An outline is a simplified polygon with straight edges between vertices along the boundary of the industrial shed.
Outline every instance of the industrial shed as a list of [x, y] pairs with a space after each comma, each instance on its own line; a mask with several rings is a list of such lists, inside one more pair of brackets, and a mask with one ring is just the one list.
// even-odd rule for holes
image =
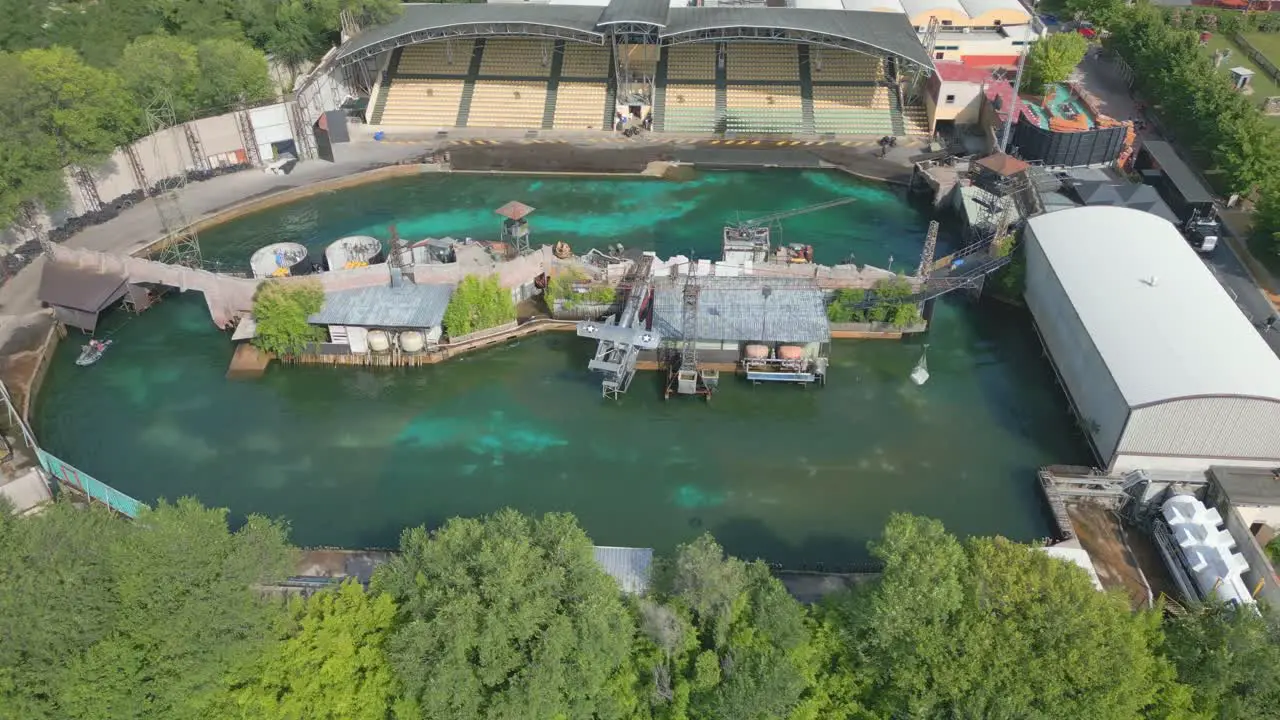
[[1026, 236], [1026, 299], [1044, 346], [1099, 461], [1113, 473], [1139, 468], [1152, 470], [1202, 471], [1215, 464], [1280, 467], [1280, 361], [1171, 223], [1149, 213], [1127, 208], [1099, 206], [1065, 210], [1030, 219]]

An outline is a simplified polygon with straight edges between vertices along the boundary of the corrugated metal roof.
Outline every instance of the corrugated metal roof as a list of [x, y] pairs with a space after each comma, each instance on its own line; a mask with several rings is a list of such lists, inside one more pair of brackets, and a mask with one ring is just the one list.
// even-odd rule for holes
[[[740, 342], [750, 341], [773, 342], [827, 342], [830, 338], [830, 330], [822, 291], [813, 282], [788, 278], [767, 278], [755, 276], [729, 277], [698, 277], [701, 288], [699, 298], [698, 340]], [[665, 340], [682, 339], [682, 299], [686, 275], [676, 279], [662, 279], [655, 284], [653, 329]]]
[[[881, 12], [761, 7], [669, 7], [662, 10], [665, 24], [662, 37], [726, 28], [761, 28], [818, 34], [864, 44], [932, 70], [932, 60], [924, 50], [907, 16], [892, 12]], [[402, 15], [391, 22], [368, 30], [341, 47], [335, 59], [339, 60], [387, 41], [451, 27], [497, 23], [520, 23], [568, 29], [603, 38], [599, 23], [622, 21], [622, 5], [616, 10], [618, 17], [613, 20], [614, 2], [602, 10], [598, 6], [503, 2], [499, 3], [404, 3]], [[626, 11], [657, 17], [661, 4], [651, 0], [625, 0]], [[951, 0], [959, 8], [959, 0]]]
[[440, 326], [455, 286], [446, 284], [416, 284], [407, 282], [397, 287], [384, 286], [344, 290], [326, 293], [323, 308], [307, 320], [311, 323], [321, 325], [348, 325], [364, 327], [409, 328], [427, 328]]
[[1074, 184], [1074, 189], [1086, 206], [1102, 205], [1132, 208], [1153, 214], [1175, 224], [1179, 222], [1178, 218], [1159, 195], [1154, 187], [1125, 181], [1109, 182], [1086, 182]]
[[45, 261], [37, 294], [39, 300], [47, 304], [91, 313], [97, 313], [124, 295], [126, 279], [122, 274], [101, 273], [94, 270], [52, 261]]
[[1184, 200], [1189, 203], [1212, 203], [1214, 199], [1195, 174], [1180, 157], [1171, 145], [1165, 141], [1144, 140], [1141, 145], [1141, 150], [1146, 151], [1155, 161], [1182, 195]]
[[611, 0], [598, 20], [598, 24], [623, 23], [643, 23], [662, 27], [666, 24], [669, 7], [669, 0]]
[[1055, 212], [1030, 219], [1029, 228], [1130, 408], [1190, 396], [1243, 396], [1280, 400], [1280, 361], [1172, 223], [1151, 214], [1128, 208], [1093, 206]]
[[642, 594], [648, 590], [654, 551], [650, 548], [640, 548], [595, 546], [593, 550], [595, 559], [605, 572], [616, 580], [624, 592], [631, 594]]
[[696, 8], [672, 8], [669, 12], [667, 26], [661, 35], [665, 37], [708, 30], [741, 27], [797, 31], [825, 35], [864, 44], [898, 56], [932, 70], [932, 60], [924, 50], [913, 27], [905, 15], [883, 12], [757, 7], [700, 7]]
[[406, 3], [400, 16], [389, 23], [368, 29], [342, 47], [337, 56], [338, 60], [364, 49], [401, 36], [455, 26], [491, 23], [525, 23], [556, 27], [600, 35], [596, 28], [601, 12], [599, 6], [489, 3]]

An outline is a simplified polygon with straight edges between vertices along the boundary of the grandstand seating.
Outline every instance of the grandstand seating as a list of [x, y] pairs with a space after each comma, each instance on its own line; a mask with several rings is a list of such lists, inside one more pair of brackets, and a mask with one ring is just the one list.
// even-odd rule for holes
[[475, 87], [466, 123], [468, 127], [513, 128], [537, 129], [541, 127], [547, 91], [546, 83], [539, 81], [477, 81]]
[[672, 132], [710, 133], [715, 131], [717, 122], [716, 101], [716, 88], [711, 85], [676, 85], [668, 84], [666, 88], [664, 114], [664, 130]]
[[666, 77], [670, 80], [713, 80], [716, 76], [716, 45], [706, 45], [680, 45], [669, 48], [667, 52], [667, 70]]
[[875, 82], [884, 80], [884, 64], [881, 59], [850, 51], [844, 51], [822, 48], [812, 52], [810, 64], [811, 77], [814, 82], [827, 81], [850, 81]]
[[819, 133], [860, 134], [873, 134], [885, 135], [893, 133], [893, 120], [887, 87], [814, 86], [813, 91], [813, 108], [815, 131]]
[[803, 103], [799, 85], [729, 85], [726, 92], [726, 129], [731, 132], [798, 133], [803, 129]]
[[564, 49], [563, 62], [561, 72], [562, 76], [576, 78], [599, 78], [604, 81], [609, 75], [610, 51], [606, 48], [567, 42]]
[[551, 41], [500, 38], [486, 40], [479, 72], [482, 76], [547, 77], [550, 73], [553, 45]]
[[380, 122], [389, 125], [406, 125], [449, 127], [455, 126], [465, 83], [462, 79], [452, 80], [400, 78], [394, 80], [387, 90], [386, 104]]
[[726, 70], [727, 80], [731, 83], [738, 80], [756, 80], [790, 82], [799, 82], [799, 67], [797, 46], [761, 43], [727, 44]]
[[[658, 79], [661, 99], [655, 126], [666, 132], [709, 134], [713, 132], [858, 135], [927, 134], [927, 117], [923, 106], [910, 106], [901, 112], [886, 82], [882, 60], [853, 52], [814, 47], [802, 53], [796, 45], [764, 43], [728, 43], [723, 74], [717, 72], [717, 45], [709, 43], [665, 47], [665, 77]], [[464, 109], [464, 124], [471, 127], [536, 129], [546, 127], [571, 130], [608, 129], [610, 48], [561, 42], [562, 57], [553, 57], [557, 43], [541, 40], [503, 37], [486, 39], [476, 61], [475, 41], [433, 42], [403, 48], [393, 74], [385, 78], [376, 122], [387, 125], [454, 127]], [[638, 75], [657, 74], [650, 61], [647, 73], [637, 55], [630, 68]], [[551, 112], [547, 112], [548, 93], [554, 88]], [[800, 67], [803, 57], [809, 57], [808, 67]]]
[[403, 49], [398, 68], [398, 75], [430, 74], [466, 76], [474, 50], [473, 40], [452, 42], [451, 46], [444, 43], [432, 43], [409, 46]]
[[572, 82], [563, 82], [558, 85], [554, 113], [553, 127], [559, 129], [581, 130], [586, 129], [600, 129], [604, 120], [607, 98], [606, 86], [602, 83]]

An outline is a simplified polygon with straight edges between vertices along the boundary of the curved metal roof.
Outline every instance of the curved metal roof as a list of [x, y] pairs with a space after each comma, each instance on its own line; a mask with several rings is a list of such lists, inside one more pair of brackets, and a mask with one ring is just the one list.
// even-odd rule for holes
[[[696, 41], [702, 34], [718, 34], [720, 39], [778, 40], [844, 46], [859, 46], [897, 56], [932, 72], [932, 61], [922, 46], [914, 29], [905, 15], [882, 12], [758, 7], [702, 7], [698, 8], [671, 8], [662, 38], [673, 42]], [[717, 39], [714, 35], [705, 39]]]
[[404, 4], [401, 16], [387, 24], [370, 29], [343, 45], [334, 60], [349, 63], [402, 46], [453, 37], [536, 36], [603, 45], [608, 24], [628, 23], [660, 26], [663, 44], [724, 40], [802, 42], [839, 47], [875, 54], [895, 55], [932, 73], [933, 66], [906, 15], [890, 12], [754, 7], [715, 7], [669, 8], [655, 0], [615, 0], [602, 10], [599, 6], [510, 3], [456, 3]]
[[665, 27], [667, 21], [669, 6], [668, 0], [611, 0], [598, 19], [598, 25], [604, 25], [624, 23], [633, 23]]
[[1136, 209], [1106, 206], [1089, 206], [1045, 214], [1029, 220], [1029, 230], [1128, 405], [1133, 408], [1185, 398], [1212, 396], [1252, 397], [1280, 403], [1280, 360], [1171, 222]]
[[604, 36], [596, 27], [601, 14], [599, 6], [487, 3], [406, 3], [400, 16], [386, 24], [368, 29], [341, 47], [334, 60], [350, 62], [408, 45], [451, 37], [481, 37], [507, 35], [548, 37], [603, 45]]

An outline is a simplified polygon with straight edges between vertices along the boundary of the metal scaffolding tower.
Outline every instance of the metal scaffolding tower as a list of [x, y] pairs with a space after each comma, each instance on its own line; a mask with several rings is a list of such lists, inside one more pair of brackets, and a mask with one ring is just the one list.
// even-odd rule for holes
[[602, 394], [605, 399], [617, 399], [627, 391], [635, 372], [639, 352], [643, 350], [656, 350], [661, 342], [657, 333], [647, 330], [640, 318], [652, 286], [652, 271], [653, 255], [644, 255], [634, 263], [619, 288], [627, 290], [627, 299], [622, 312], [601, 322], [584, 321], [577, 324], [577, 336], [598, 340], [597, 351], [587, 367], [591, 370], [603, 373]]
[[718, 384], [718, 371], [700, 371], [698, 364], [698, 355], [700, 286], [694, 262], [689, 264], [682, 294], [681, 319], [681, 340], [678, 362], [674, 362], [669, 371], [668, 382], [663, 398], [668, 398], [674, 393], [684, 395], [704, 395], [709, 402], [714, 387]]
[[192, 159], [193, 169], [198, 170], [209, 170], [209, 164], [199, 137], [192, 123], [183, 123], [182, 126], [186, 142], [188, 148]]
[[[183, 209], [181, 195], [186, 186], [188, 168], [182, 163], [184, 138], [180, 138], [176, 116], [170, 96], [164, 92], [146, 109], [146, 118], [153, 151], [160, 170], [161, 180], [153, 198], [166, 238], [155, 259], [164, 263], [198, 268], [202, 261], [198, 235]], [[176, 167], [169, 161], [170, 153], [176, 160]]]
[[81, 195], [86, 208], [86, 212], [96, 212], [102, 209], [103, 205], [94, 180], [91, 174], [85, 169], [78, 165], [72, 165], [72, 176]]
[[252, 166], [257, 167], [262, 165], [262, 160], [259, 152], [251, 117], [248, 109], [244, 108], [236, 112], [235, 115], [239, 132], [247, 160]]

